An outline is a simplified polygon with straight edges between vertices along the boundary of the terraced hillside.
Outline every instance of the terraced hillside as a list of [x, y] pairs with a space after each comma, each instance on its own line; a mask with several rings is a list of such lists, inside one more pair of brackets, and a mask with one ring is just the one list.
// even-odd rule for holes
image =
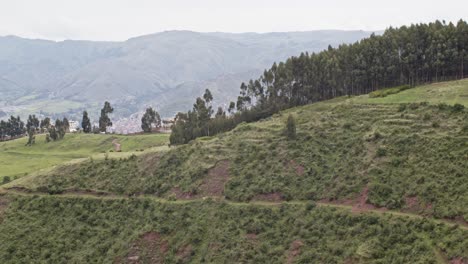
[[[464, 80], [409, 89], [383, 98], [357, 97], [341, 98], [291, 109], [259, 122], [240, 125], [230, 132], [199, 139], [163, 152], [158, 151], [125, 157], [89, 160], [60, 166], [53, 170], [28, 176], [4, 185], [3, 205], [0, 228], [0, 244], [10, 240], [7, 247], [0, 247], [0, 258], [9, 262], [28, 261], [35, 257], [44, 262], [166, 263], [446, 263], [465, 263], [468, 259], [468, 110], [468, 80]], [[288, 139], [285, 134], [285, 123], [290, 114], [296, 118], [297, 139]], [[407, 101], [409, 95], [416, 99]]]

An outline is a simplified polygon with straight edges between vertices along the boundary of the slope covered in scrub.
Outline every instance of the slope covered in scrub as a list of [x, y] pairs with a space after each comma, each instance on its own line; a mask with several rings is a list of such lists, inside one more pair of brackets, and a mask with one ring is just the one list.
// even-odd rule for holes
[[415, 219], [385, 215], [363, 214], [356, 215], [339, 209], [324, 207], [316, 207], [312, 204], [294, 204], [268, 205], [205, 201], [160, 202], [150, 198], [91, 198], [47, 196], [8, 196], [10, 204], [0, 225], [0, 257], [3, 263], [31, 262], [52, 263], [313, 263], [437, 263], [440, 259], [452, 260], [467, 257], [467, 230], [452, 227], [425, 219]]
[[[336, 99], [287, 110], [259, 122], [242, 124], [233, 130], [213, 137], [200, 138], [186, 145], [176, 147], [165, 153], [157, 153], [120, 160], [91, 161], [63, 167], [45, 175], [40, 175], [19, 183], [9, 185], [43, 192], [58, 193], [70, 190], [88, 190], [130, 195], [145, 194], [174, 199], [185, 199], [209, 196], [216, 196], [235, 201], [272, 200], [328, 201], [335, 203], [353, 204], [363, 200], [366, 205], [406, 211], [443, 218], [450, 218], [466, 222], [468, 218], [468, 183], [467, 179], [468, 163], [468, 114], [462, 104], [454, 105], [445, 104], [444, 97], [450, 103], [452, 96], [446, 97], [446, 87], [452, 85], [462, 99], [468, 91], [468, 82], [464, 80], [411, 89], [383, 97], [388, 102], [381, 102], [382, 98], [369, 98], [365, 96]], [[424, 102], [406, 103], [404, 93], [430, 94], [438, 99], [437, 104]], [[290, 114], [296, 118], [297, 136], [295, 140], [288, 140], [284, 133], [286, 119]], [[212, 171], [221, 171], [223, 175], [216, 177]]]

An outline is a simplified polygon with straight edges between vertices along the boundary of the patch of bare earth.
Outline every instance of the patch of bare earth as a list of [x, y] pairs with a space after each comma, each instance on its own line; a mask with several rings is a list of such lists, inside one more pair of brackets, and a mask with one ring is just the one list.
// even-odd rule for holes
[[178, 263], [185, 263], [189, 262], [193, 254], [193, 249], [191, 245], [190, 244], [182, 247], [177, 250], [176, 255]]
[[305, 170], [303, 166], [295, 161], [294, 160], [290, 160], [287, 164], [288, 169], [289, 168], [292, 168], [298, 176], [302, 176], [303, 175]]
[[428, 204], [424, 206], [419, 200], [418, 197], [412, 196], [408, 196], [406, 197], [405, 198], [405, 208], [402, 209], [403, 212], [417, 213], [418, 214], [430, 215], [432, 211], [432, 204]]
[[254, 233], [250, 233], [246, 234], [246, 240], [251, 246], [256, 247], [258, 244], [258, 235]]
[[132, 246], [129, 253], [125, 259], [124, 259], [123, 263], [135, 264], [146, 263], [152, 263], [156, 264], [160, 263], [164, 263], [165, 256], [168, 251], [168, 242], [162, 238], [160, 234], [156, 232], [149, 232], [142, 235]]
[[464, 258], [459, 257], [459, 258], [452, 259], [450, 262], [450, 264], [468, 264], [468, 260], [462, 259]]
[[366, 186], [362, 191], [357, 201], [353, 206], [352, 212], [361, 212], [369, 210], [373, 210], [377, 208], [374, 205], [367, 203], [368, 197], [369, 188]]
[[340, 205], [352, 206], [352, 212], [355, 213], [359, 213], [371, 210], [387, 211], [389, 209], [385, 208], [379, 208], [367, 202], [368, 198], [369, 188], [366, 186], [361, 192], [358, 197], [351, 199], [344, 200], [332, 201], [325, 199], [326, 200], [322, 200], [319, 202], [326, 203]]
[[292, 242], [289, 249], [287, 253], [287, 257], [286, 262], [288, 264], [292, 264], [296, 258], [296, 257], [300, 255], [302, 246], [304, 245], [302, 241], [298, 240], [296, 240]]
[[171, 192], [174, 196], [175, 194], [176, 199], [178, 199], [187, 200], [196, 198], [194, 194], [190, 192], [183, 192], [179, 187], [175, 187], [171, 189]]
[[276, 202], [281, 202], [284, 200], [280, 192], [274, 192], [273, 193], [261, 194], [256, 195], [252, 200], [255, 201], [259, 201]]
[[218, 162], [214, 167], [209, 170], [207, 176], [203, 182], [200, 187], [201, 194], [205, 196], [213, 196], [218, 197], [223, 196], [224, 192], [224, 188], [226, 183], [229, 179], [229, 161], [225, 160]]

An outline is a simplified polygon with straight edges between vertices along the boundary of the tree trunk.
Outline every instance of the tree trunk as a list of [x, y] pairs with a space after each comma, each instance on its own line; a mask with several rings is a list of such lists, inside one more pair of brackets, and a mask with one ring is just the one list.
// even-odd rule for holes
[[464, 77], [464, 52], [462, 52], [461, 63], [461, 79], [465, 78]]

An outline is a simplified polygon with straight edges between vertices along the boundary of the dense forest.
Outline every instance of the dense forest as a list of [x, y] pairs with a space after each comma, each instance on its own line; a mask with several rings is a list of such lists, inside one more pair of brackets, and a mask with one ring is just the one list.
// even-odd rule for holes
[[458, 79], [464, 78], [468, 74], [468, 70], [465, 66], [468, 62], [468, 25], [466, 21], [461, 20], [456, 24], [437, 21], [433, 23], [389, 28], [381, 35], [374, 35], [353, 44], [343, 44], [336, 48], [331, 47], [319, 53], [303, 53], [296, 57], [291, 57], [285, 62], [276, 63], [258, 79], [241, 84], [237, 103], [231, 102], [228, 111], [233, 115], [227, 115], [220, 108], [214, 117], [210, 97], [197, 98], [194, 108], [187, 113], [178, 113], [171, 138], [171, 144], [181, 144], [201, 136], [208, 136], [232, 129], [237, 123], [254, 121], [266, 117], [283, 109], [329, 99], [339, 96], [364, 94], [384, 88], [406, 85], [413, 86], [426, 83]]

